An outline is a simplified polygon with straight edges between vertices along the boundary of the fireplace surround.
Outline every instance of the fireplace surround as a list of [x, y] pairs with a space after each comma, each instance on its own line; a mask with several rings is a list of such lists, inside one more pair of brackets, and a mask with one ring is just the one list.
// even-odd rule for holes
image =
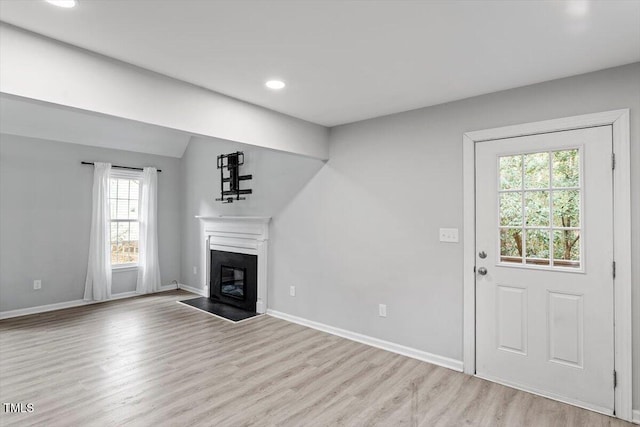
[[[255, 313], [265, 313], [267, 308], [267, 255], [270, 217], [225, 216], [215, 217], [195, 216], [201, 221], [204, 245], [203, 250], [203, 267], [202, 282], [205, 286], [206, 295], [215, 300], [214, 294], [218, 293], [221, 298], [222, 302], [239, 307], [241, 302], [255, 303]], [[233, 257], [237, 261], [244, 255], [255, 256], [255, 296], [249, 293], [247, 280], [251, 272], [247, 265], [238, 264], [233, 262]], [[221, 289], [221, 281], [226, 281], [226, 296]], [[218, 252], [219, 265], [213, 259]], [[221, 271], [222, 266], [227, 268]]]

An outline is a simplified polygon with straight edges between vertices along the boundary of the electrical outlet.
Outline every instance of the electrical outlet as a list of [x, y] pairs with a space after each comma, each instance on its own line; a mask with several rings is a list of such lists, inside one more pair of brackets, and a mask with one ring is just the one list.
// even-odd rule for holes
[[379, 316], [382, 317], [387, 317], [387, 308], [386, 304], [379, 304]]
[[193, 266], [193, 275], [197, 275], [197, 266]]
[[455, 243], [459, 242], [458, 228], [440, 228], [439, 231], [439, 238], [440, 242], [448, 242]]
[[42, 286], [42, 281], [40, 280], [34, 280], [33, 283], [33, 289], [36, 290], [40, 290]]
[[289, 292], [290, 296], [295, 297], [296, 293], [296, 290], [295, 286], [290, 286]]

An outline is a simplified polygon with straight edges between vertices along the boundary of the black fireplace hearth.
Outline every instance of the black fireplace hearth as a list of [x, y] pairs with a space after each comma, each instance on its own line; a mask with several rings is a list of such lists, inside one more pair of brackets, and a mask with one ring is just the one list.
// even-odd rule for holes
[[245, 310], [226, 304], [216, 302], [208, 297], [199, 297], [181, 301], [179, 303], [192, 307], [215, 316], [220, 317], [235, 323], [255, 317], [260, 315], [258, 313]]

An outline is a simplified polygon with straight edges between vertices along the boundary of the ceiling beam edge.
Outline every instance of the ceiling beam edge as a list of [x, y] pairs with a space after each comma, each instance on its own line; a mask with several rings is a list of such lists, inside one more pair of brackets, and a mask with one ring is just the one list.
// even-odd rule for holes
[[51, 39], [2, 23], [0, 27], [0, 92], [12, 95], [127, 119], [182, 131], [197, 135], [213, 137], [306, 156], [327, 161], [329, 153], [327, 128], [233, 98]]

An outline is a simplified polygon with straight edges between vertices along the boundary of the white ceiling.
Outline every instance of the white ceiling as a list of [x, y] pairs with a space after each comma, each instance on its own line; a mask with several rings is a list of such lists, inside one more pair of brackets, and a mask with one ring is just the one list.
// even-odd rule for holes
[[[81, 0], [75, 9], [57, 8], [41, 0], [27, 1], [0, 1], [0, 20], [173, 77], [315, 123], [331, 126], [629, 63], [640, 61], [640, 0], [574, 1], [311, 1], [97, 0]], [[268, 78], [280, 78], [287, 82], [287, 88], [280, 92], [270, 91], [262, 85]], [[573, 16], [568, 9], [579, 9], [586, 4], [588, 11], [584, 16]]]
[[133, 121], [35, 102], [9, 96], [0, 95], [0, 133], [10, 134], [57, 141], [168, 156], [181, 158], [189, 142], [191, 135], [182, 132]]

